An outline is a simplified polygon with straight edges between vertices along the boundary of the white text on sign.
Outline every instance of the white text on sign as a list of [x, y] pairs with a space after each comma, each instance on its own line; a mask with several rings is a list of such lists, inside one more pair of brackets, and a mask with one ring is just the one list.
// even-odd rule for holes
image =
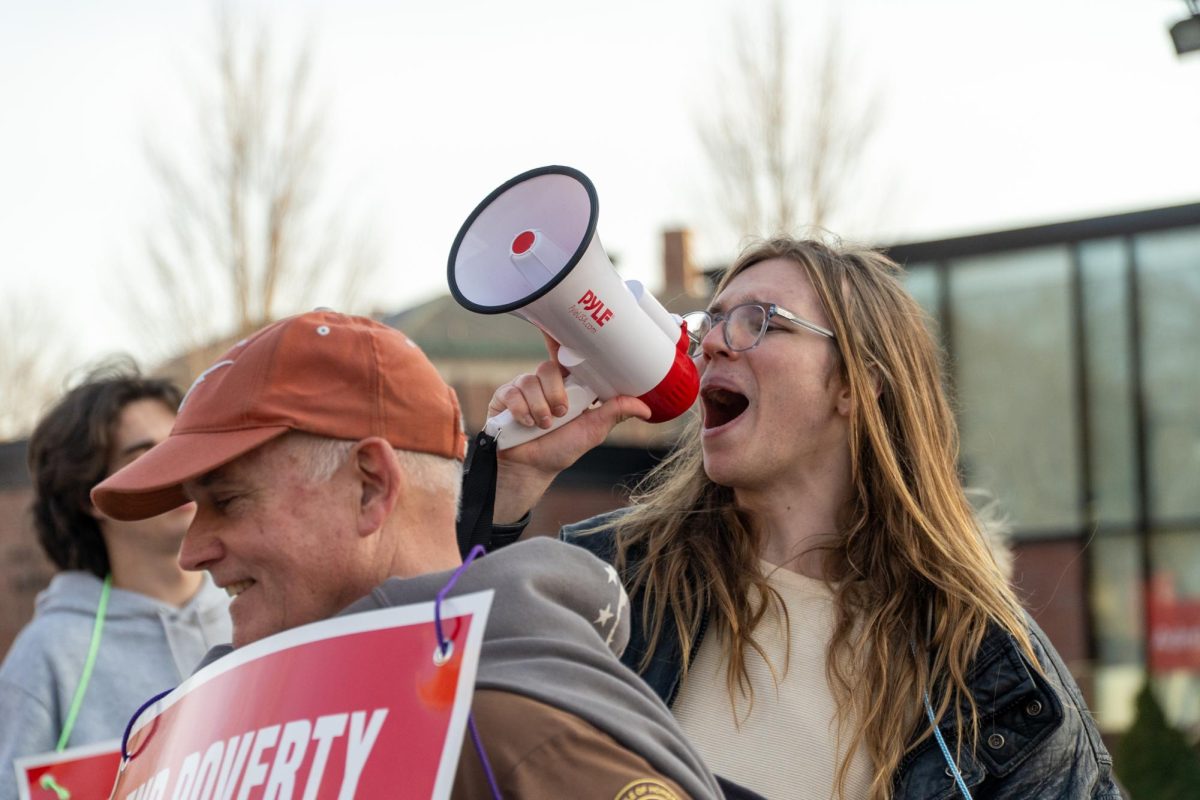
[[[124, 796], [123, 800], [245, 800], [252, 791], [263, 786], [263, 800], [317, 800], [331, 750], [336, 746], [345, 747], [345, 765], [337, 797], [341, 800], [353, 798], [364, 767], [388, 713], [385, 707], [368, 712], [363, 710], [290, 721], [282, 725], [273, 725], [213, 742], [204, 750], [191, 753], [184, 758], [173, 781], [170, 768], [165, 768]], [[307, 770], [301, 772], [311, 745], [313, 751]]]

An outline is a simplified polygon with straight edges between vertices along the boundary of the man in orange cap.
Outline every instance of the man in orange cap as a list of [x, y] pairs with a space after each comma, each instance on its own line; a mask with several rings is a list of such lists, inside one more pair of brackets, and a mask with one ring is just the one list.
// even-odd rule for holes
[[[457, 398], [417, 346], [400, 332], [368, 319], [318, 311], [278, 321], [239, 343], [198, 378], [185, 397], [170, 437], [96, 487], [92, 500], [116, 519], [141, 519], [194, 500], [198, 510], [179, 553], [182, 567], [207, 571], [232, 597], [233, 647], [334, 615], [431, 600], [460, 563], [455, 527], [465, 443]], [[640, 786], [662, 797], [720, 797], [720, 789], [660, 701], [616, 656], [629, 636], [626, 598], [609, 567], [580, 549], [544, 539], [509, 548], [476, 562], [456, 584], [455, 593], [495, 589], [478, 672], [473, 712], [500, 789], [505, 796], [617, 798]], [[453, 796], [485, 796], [489, 785], [477, 753], [465, 746]]]

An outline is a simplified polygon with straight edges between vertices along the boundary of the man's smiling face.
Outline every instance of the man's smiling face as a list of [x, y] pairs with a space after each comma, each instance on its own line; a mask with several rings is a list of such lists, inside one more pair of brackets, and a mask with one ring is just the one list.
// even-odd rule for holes
[[355, 519], [358, 499], [345, 465], [328, 479], [314, 482], [304, 456], [307, 451], [284, 436], [184, 485], [184, 492], [197, 503], [196, 517], [185, 536], [179, 564], [189, 570], [209, 569], [215, 582], [235, 598], [230, 607], [236, 648], [295, 626], [328, 618], [371, 590], [373, 583], [362, 578], [363, 568], [356, 544]]

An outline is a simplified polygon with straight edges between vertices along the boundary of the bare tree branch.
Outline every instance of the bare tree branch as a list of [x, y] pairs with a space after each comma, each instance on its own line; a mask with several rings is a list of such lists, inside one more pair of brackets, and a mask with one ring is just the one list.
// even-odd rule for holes
[[306, 308], [317, 290], [333, 286], [346, 311], [362, 311], [379, 259], [375, 249], [356, 245], [371, 238], [365, 231], [346, 238], [344, 205], [326, 199], [321, 184], [325, 108], [314, 87], [311, 41], [288, 56], [266, 25], [251, 26], [235, 18], [225, 5], [215, 9], [207, 82], [192, 92], [195, 130], [184, 130], [167, 145], [159, 141], [146, 144], [147, 163], [162, 200], [156, 221], [146, 230], [141, 280], [124, 281], [135, 286], [123, 300], [164, 357], [254, 330], [274, 318]]
[[72, 358], [68, 345], [57, 337], [66, 329], [55, 317], [57, 305], [48, 299], [27, 295], [4, 297], [5, 312], [0, 315], [0, 442], [29, 435], [42, 414], [57, 397], [69, 371]]
[[858, 209], [847, 201], [862, 189], [855, 185], [856, 171], [876, 129], [880, 103], [871, 95], [864, 101], [853, 93], [841, 30], [836, 21], [828, 24], [810, 63], [803, 67], [793, 63], [790, 50], [795, 37], [782, 1], [774, 0], [755, 35], [740, 8], [730, 28], [733, 38], [730, 65], [717, 79], [714, 106], [696, 121], [699, 138], [712, 167], [714, 190], [726, 221], [737, 237], [795, 233], [803, 229], [845, 224], [848, 211]]

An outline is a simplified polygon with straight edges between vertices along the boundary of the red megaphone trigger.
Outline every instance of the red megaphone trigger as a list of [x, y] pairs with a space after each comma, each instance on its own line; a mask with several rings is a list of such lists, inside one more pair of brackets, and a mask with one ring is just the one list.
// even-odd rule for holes
[[680, 330], [680, 337], [677, 342], [673, 364], [667, 374], [659, 384], [638, 398], [647, 404], [653, 413], [648, 421], [655, 423], [671, 420], [685, 413], [695, 401], [698, 394], [699, 384], [699, 376], [694, 361], [688, 356], [689, 340], [685, 323]]

